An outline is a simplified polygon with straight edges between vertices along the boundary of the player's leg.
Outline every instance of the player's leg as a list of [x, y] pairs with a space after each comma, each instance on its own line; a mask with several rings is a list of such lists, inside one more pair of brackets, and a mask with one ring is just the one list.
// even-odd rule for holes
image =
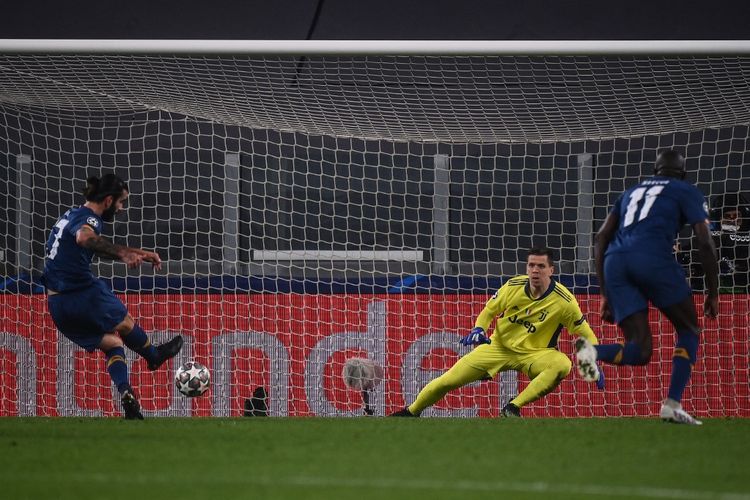
[[601, 344], [594, 346], [582, 338], [576, 339], [576, 362], [579, 373], [586, 381], [596, 381], [599, 376], [597, 361], [620, 365], [644, 365], [650, 360], [652, 346], [650, 329], [648, 323], [648, 298], [644, 294], [636, 279], [640, 266], [647, 266], [648, 262], [641, 258], [606, 258], [605, 263], [605, 276], [607, 276], [607, 299], [616, 323], [620, 326], [625, 339], [624, 343]]
[[570, 372], [572, 364], [569, 358], [565, 354], [552, 349], [542, 352], [523, 356], [520, 360], [519, 371], [526, 373], [531, 380], [524, 390], [508, 403], [519, 409], [527, 404], [537, 400], [554, 390], [559, 384]]
[[597, 354], [597, 359], [608, 363], [635, 366], [645, 365], [650, 361], [653, 347], [652, 334], [648, 321], [648, 310], [642, 310], [631, 315], [619, 322], [625, 340], [625, 344], [616, 344], [596, 346]]
[[125, 419], [143, 419], [140, 406], [129, 382], [128, 368], [122, 340], [118, 335], [112, 334], [104, 334], [98, 347], [105, 355], [107, 370], [120, 395], [124, 413]]
[[652, 348], [652, 335], [648, 321], [648, 314], [647, 309], [633, 313], [618, 323], [625, 339], [625, 343], [591, 345], [588, 341], [582, 338], [577, 339], [575, 343], [576, 353], [576, 361], [579, 373], [586, 381], [596, 381], [599, 376], [599, 369], [596, 364], [599, 361], [617, 365], [623, 365], [638, 366], [647, 364], [651, 360]]
[[49, 296], [48, 307], [54, 322], [61, 334], [89, 352], [99, 349], [105, 354], [108, 372], [121, 395], [121, 399], [126, 419], [143, 419], [139, 405], [134, 395], [129, 382], [128, 369], [122, 339], [114, 333], [112, 328], [104, 327], [102, 323], [112, 323], [121, 319], [127, 312], [118, 300], [119, 306], [113, 307], [110, 299], [104, 298], [96, 286], [71, 293]]
[[152, 344], [150, 338], [140, 325], [137, 324], [128, 313], [125, 317], [115, 328], [122, 338], [126, 346], [147, 360], [149, 370], [157, 370], [164, 362], [178, 354], [182, 347], [183, 343], [182, 336], [178, 335], [173, 338], [164, 344], [156, 346]]
[[681, 302], [660, 309], [675, 327], [677, 338], [672, 360], [672, 371], [667, 399], [663, 402], [660, 414], [663, 419], [673, 422], [698, 425], [702, 424], [683, 410], [681, 406], [682, 395], [691, 375], [692, 368], [696, 362], [699, 343], [699, 330], [697, 316], [691, 295]]
[[440, 400], [450, 391], [476, 381], [486, 376], [486, 371], [475, 368], [466, 363], [462, 363], [460, 359], [455, 365], [442, 375], [428, 383], [420, 392], [414, 402], [407, 407], [410, 413], [417, 415]]
[[683, 411], [680, 403], [684, 389], [690, 378], [692, 367], [696, 361], [699, 339], [698, 321], [691, 290], [687, 282], [685, 272], [673, 259], [669, 258], [658, 264], [658, 268], [643, 273], [639, 278], [645, 283], [647, 279], [649, 298], [655, 306], [661, 310], [674, 326], [677, 336], [673, 359], [672, 375], [667, 399], [663, 402], [660, 414], [666, 420], [678, 423], [700, 425], [700, 422]]
[[177, 354], [183, 346], [183, 338], [178, 335], [166, 343], [158, 346], [152, 344], [148, 335], [133, 319], [128, 313], [126, 307], [115, 295], [106, 283], [101, 280], [97, 280], [92, 288], [96, 295], [95, 299], [97, 311], [96, 315], [101, 328], [104, 332], [118, 332], [126, 346], [147, 360], [149, 369], [153, 371], [166, 361]]
[[477, 347], [472, 351], [458, 360], [448, 371], [430, 382], [421, 390], [414, 402], [402, 410], [396, 412], [391, 416], [418, 416], [427, 408], [431, 406], [441, 399], [450, 391], [481, 379], [486, 378], [489, 373], [493, 375], [498, 372], [499, 360], [499, 349], [489, 344], [485, 344]]

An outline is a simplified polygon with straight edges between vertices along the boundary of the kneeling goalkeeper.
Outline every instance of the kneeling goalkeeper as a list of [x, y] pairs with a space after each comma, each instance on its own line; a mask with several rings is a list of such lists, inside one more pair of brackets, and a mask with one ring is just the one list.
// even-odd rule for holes
[[[585, 338], [592, 344], [598, 344], [597, 339], [584, 317], [575, 298], [566, 287], [552, 279], [554, 268], [552, 249], [544, 248], [531, 248], [527, 260], [527, 275], [516, 276], [508, 281], [491, 297], [478, 317], [471, 333], [460, 340], [461, 344], [479, 346], [461, 358], [448, 371], [425, 386], [413, 403], [390, 416], [418, 416], [428, 407], [434, 404], [452, 390], [481, 379], [495, 376], [498, 372], [512, 370], [526, 374], [532, 382], [502, 409], [501, 414], [506, 417], [520, 417], [520, 408], [548, 394], [571, 372], [572, 361], [557, 349], [557, 340], [564, 326], [571, 334]], [[598, 389], [604, 389], [604, 376], [600, 370], [596, 375]], [[494, 332], [488, 339], [485, 332], [497, 316]]]

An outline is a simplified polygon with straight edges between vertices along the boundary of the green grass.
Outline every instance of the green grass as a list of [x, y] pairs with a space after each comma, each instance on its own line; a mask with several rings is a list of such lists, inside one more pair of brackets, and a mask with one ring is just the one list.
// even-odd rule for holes
[[257, 499], [343, 499], [544, 498], [548, 499], [585, 498], [707, 498], [750, 499], [749, 476], [750, 419], [707, 419], [702, 427], [673, 426], [654, 419], [393, 419], [371, 418], [345, 419], [257, 418], [150, 419], [142, 422], [87, 418], [4, 418], [0, 420], [0, 497], [10, 499], [39, 498], [70, 499], [106, 498], [136, 500], [181, 498], [200, 499], [252, 498]]

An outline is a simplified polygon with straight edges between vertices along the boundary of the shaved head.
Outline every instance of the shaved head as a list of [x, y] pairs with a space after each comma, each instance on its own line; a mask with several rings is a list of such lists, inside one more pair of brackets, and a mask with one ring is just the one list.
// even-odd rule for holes
[[683, 180], [686, 174], [685, 167], [685, 158], [678, 151], [672, 150], [666, 150], [659, 154], [655, 162], [654, 171], [656, 175], [679, 178]]

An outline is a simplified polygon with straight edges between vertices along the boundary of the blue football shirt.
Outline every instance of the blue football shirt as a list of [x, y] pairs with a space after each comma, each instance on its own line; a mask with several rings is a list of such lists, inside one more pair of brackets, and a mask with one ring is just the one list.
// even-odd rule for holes
[[638, 253], [656, 256], [672, 256], [673, 247], [677, 234], [685, 224], [693, 225], [699, 222], [706, 221], [708, 217], [708, 208], [703, 195], [697, 187], [685, 181], [670, 177], [654, 176], [625, 191], [614, 204], [611, 211], [619, 214], [619, 225], [614, 238], [607, 249], [606, 255], [622, 253]]
[[81, 206], [67, 211], [54, 225], [46, 245], [46, 258], [44, 272], [44, 281], [47, 287], [58, 292], [64, 292], [80, 289], [91, 285], [96, 279], [90, 267], [94, 255], [93, 251], [79, 246], [76, 242], [76, 233], [85, 224], [91, 227], [97, 235], [101, 234], [103, 223], [102, 219], [94, 212], [85, 206]]

